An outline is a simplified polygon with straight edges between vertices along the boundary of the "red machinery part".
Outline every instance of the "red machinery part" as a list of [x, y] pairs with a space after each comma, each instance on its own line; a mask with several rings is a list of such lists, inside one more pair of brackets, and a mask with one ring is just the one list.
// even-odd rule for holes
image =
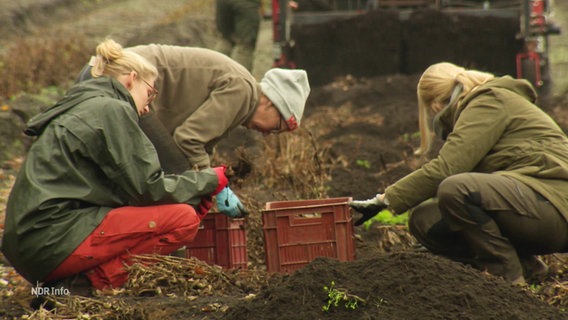
[[541, 77], [541, 73], [540, 56], [537, 52], [533, 51], [527, 51], [529, 52], [518, 53], [516, 57], [517, 78], [523, 78], [528, 80], [537, 88], [542, 86], [543, 84]]
[[297, 5], [294, 1], [286, 0], [272, 0], [272, 13], [273, 35], [273, 67], [286, 68], [295, 69], [296, 65], [291, 56], [292, 54], [292, 49], [287, 35], [289, 26], [287, 25], [292, 11]]
[[273, 40], [275, 43], [281, 41], [280, 32], [280, 9], [279, 0], [272, 0], [272, 12], [273, 32]]
[[546, 19], [545, 15], [546, 11], [546, 1], [544, 0], [532, 0], [530, 4], [530, 25], [534, 27], [539, 27], [544, 28], [546, 25]]

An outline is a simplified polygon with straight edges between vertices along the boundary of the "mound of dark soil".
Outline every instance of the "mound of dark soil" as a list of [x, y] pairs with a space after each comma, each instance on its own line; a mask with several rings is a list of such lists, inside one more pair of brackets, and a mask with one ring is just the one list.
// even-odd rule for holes
[[[272, 283], [258, 294], [255, 299], [241, 303], [233, 307], [225, 318], [234, 320], [267, 319], [333, 319], [337, 320], [368, 319], [410, 320], [437, 319], [514, 319], [518, 320], [551, 319], [566, 319], [566, 315], [561, 314], [558, 309], [548, 305], [523, 291], [489, 275], [457, 263], [428, 254], [414, 253], [401, 253], [383, 254], [351, 262], [339, 262], [329, 259], [319, 258], [280, 282]], [[343, 301], [326, 312], [321, 309], [330, 300], [324, 286], [330, 287], [333, 281], [335, 289], [362, 298], [354, 309], [345, 308]]]

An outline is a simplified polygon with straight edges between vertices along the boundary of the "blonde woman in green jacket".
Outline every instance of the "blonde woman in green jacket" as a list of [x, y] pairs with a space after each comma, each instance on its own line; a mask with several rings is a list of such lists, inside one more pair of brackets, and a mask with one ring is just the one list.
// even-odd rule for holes
[[[515, 284], [524, 284], [527, 277], [546, 274], [547, 267], [536, 255], [568, 251], [568, 139], [562, 130], [548, 115], [535, 105], [536, 92], [528, 82], [507, 76], [501, 77], [444, 62], [430, 66], [423, 74], [417, 86], [421, 139], [420, 154], [431, 150], [431, 126], [436, 134], [445, 140], [436, 157], [371, 199], [351, 202], [351, 207], [364, 214], [358, 224], [369, 219], [382, 209], [388, 207], [393, 213], [401, 213], [410, 209], [409, 229], [420, 243], [434, 253], [444, 255], [459, 261], [464, 261]], [[433, 116], [433, 126], [427, 125]]]
[[148, 111], [148, 105], [157, 93], [154, 83], [158, 73], [155, 67], [139, 55], [123, 50], [121, 46], [112, 40], [106, 40], [97, 46], [97, 57], [93, 71], [96, 78], [74, 85], [57, 104], [32, 118], [26, 129], [27, 134], [37, 137], [26, 157], [8, 199], [2, 245], [2, 252], [18, 272], [33, 285], [42, 285], [50, 293], [57, 288], [62, 295], [64, 289], [74, 293], [73, 282], [77, 279], [83, 279], [80, 293], [87, 294], [90, 286], [100, 289], [119, 287], [127, 281], [128, 273], [124, 266], [132, 263], [131, 255], [147, 253], [168, 254], [191, 242], [196, 235], [201, 221], [211, 207], [211, 197], [228, 185], [223, 168], [218, 168], [165, 175], [161, 168], [155, 149], [138, 125], [139, 117]]

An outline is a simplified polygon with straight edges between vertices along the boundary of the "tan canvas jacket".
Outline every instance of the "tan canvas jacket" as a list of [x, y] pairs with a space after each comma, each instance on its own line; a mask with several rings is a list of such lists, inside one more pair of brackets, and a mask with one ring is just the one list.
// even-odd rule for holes
[[260, 88], [252, 74], [241, 65], [222, 54], [212, 50], [201, 48], [151, 44], [133, 47], [128, 49], [141, 55], [157, 66], [159, 73], [156, 86], [160, 92], [152, 106], [158, 117], [164, 124], [188, 159], [190, 166], [209, 167], [210, 163], [209, 157], [216, 143], [232, 129], [249, 121], [258, 103]]

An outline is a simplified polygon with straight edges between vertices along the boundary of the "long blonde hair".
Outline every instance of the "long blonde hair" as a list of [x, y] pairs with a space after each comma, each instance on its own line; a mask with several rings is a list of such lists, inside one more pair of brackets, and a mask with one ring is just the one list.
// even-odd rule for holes
[[[461, 93], [455, 99], [459, 101], [477, 87], [496, 77], [490, 73], [474, 70], [467, 70], [464, 68], [448, 62], [440, 62], [432, 65], [425, 70], [420, 79], [417, 86], [418, 109], [419, 113], [420, 145], [419, 149], [414, 153], [418, 155], [424, 155], [430, 150], [432, 143], [432, 139], [433, 133], [429, 124], [430, 120], [429, 111], [431, 110], [437, 112], [441, 111], [442, 107], [448, 104], [456, 85], [461, 83], [462, 87]], [[459, 105], [456, 103], [451, 102], [455, 105]]]
[[92, 67], [91, 74], [94, 78], [99, 77], [104, 75], [116, 78], [122, 74], [129, 73], [134, 70], [142, 79], [152, 79], [158, 76], [157, 68], [147, 60], [138, 54], [127, 50], [123, 50], [122, 46], [113, 40], [111, 39], [106, 39], [96, 47], [96, 56], [92, 58], [90, 64]]

